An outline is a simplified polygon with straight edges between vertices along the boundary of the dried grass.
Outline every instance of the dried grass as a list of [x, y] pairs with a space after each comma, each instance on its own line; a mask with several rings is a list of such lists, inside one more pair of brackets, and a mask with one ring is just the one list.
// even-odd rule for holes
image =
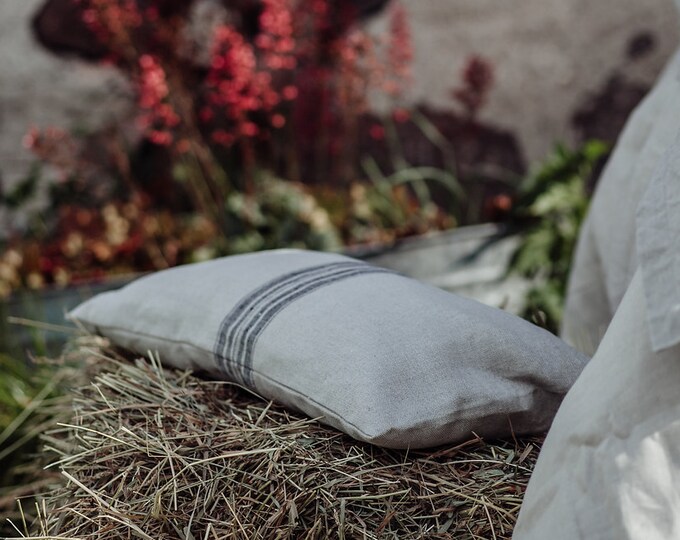
[[393, 451], [359, 443], [329, 427], [274, 405], [233, 384], [204, 380], [190, 373], [164, 369], [156, 358], [129, 360], [97, 343], [76, 346], [74, 354], [87, 357], [92, 382], [75, 391], [71, 419], [45, 435], [46, 448], [57, 456], [51, 468], [61, 470], [62, 481], [43, 500], [34, 525], [15, 524], [30, 538], [62, 540], [76, 538], [161, 540], [361, 538], [374, 539], [448, 538], [463, 539], [509, 539], [542, 439], [536, 438], [488, 443], [478, 439], [456, 446], [427, 451]]

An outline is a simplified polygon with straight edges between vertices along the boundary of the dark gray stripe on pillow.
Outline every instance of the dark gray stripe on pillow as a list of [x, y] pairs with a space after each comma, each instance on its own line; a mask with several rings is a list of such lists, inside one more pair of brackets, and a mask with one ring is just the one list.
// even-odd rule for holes
[[[323, 277], [331, 272], [337, 272], [344, 268], [352, 268], [357, 264], [351, 260], [347, 262], [319, 265], [282, 275], [261, 286], [246, 297], [229, 313], [221, 325], [214, 353], [226, 359], [238, 357], [236, 349], [240, 343], [237, 337], [242, 330], [252, 323], [271, 302], [279, 300], [281, 296], [289, 294], [291, 288], [298, 287], [302, 283]], [[237, 379], [237, 373], [232, 369], [226, 369], [225, 373]]]
[[222, 371], [231, 379], [252, 387], [252, 358], [254, 349], [259, 337], [276, 315], [296, 300], [320, 288], [342, 280], [361, 275], [379, 273], [394, 273], [385, 269], [354, 261], [347, 261], [316, 266], [282, 275], [260, 287], [241, 300], [224, 319], [220, 327], [214, 349], [215, 361]]
[[289, 274], [285, 274], [266, 284], [244, 299], [232, 312], [232, 316], [227, 323], [229, 327], [224, 341], [229, 345], [225, 351], [228, 358], [236, 358], [240, 355], [238, 349], [242, 347], [243, 340], [234, 339], [234, 335], [239, 335], [266, 311], [269, 305], [276, 303], [304, 285], [356, 267], [356, 263], [352, 261], [321, 265], [294, 272]]
[[306, 294], [328, 282], [333, 282], [357, 271], [352, 268], [337, 269], [332, 272], [328, 271], [309, 276], [304, 280], [297, 280], [276, 294], [270, 294], [258, 302], [257, 308], [252, 311], [252, 316], [244, 321], [235, 332], [236, 337], [232, 342], [232, 348], [227, 350], [229, 357], [241, 359], [248, 358], [250, 354], [248, 349], [252, 346], [253, 335], [257, 336], [260, 332], [260, 328], [264, 323], [265, 327], [273, 317], [282, 309], [296, 299], [297, 295]]

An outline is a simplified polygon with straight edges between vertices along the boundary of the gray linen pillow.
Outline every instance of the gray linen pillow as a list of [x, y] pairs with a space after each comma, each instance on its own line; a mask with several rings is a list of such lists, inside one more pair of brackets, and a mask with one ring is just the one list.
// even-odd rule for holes
[[360, 440], [395, 448], [420, 448], [463, 440], [474, 432], [482, 436], [493, 437], [547, 430], [566, 391], [575, 380], [588, 359], [554, 336], [510, 314], [452, 294], [395, 273], [341, 255], [293, 250], [281, 250], [229, 257], [166, 270], [142, 278], [117, 291], [100, 294], [76, 308], [69, 317], [119, 345], [139, 352], [158, 351], [163, 362], [174, 367], [204, 370], [220, 378], [238, 382], [275, 401], [316, 417]]

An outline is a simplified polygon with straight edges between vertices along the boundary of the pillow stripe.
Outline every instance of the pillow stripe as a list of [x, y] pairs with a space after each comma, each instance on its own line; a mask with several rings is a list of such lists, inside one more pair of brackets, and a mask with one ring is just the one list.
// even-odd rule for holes
[[221, 323], [216, 344], [213, 351], [218, 365], [224, 373], [235, 381], [237, 377], [232, 368], [233, 362], [228, 359], [233, 357], [232, 347], [234, 342], [233, 335], [246, 320], [257, 310], [258, 304], [262, 299], [266, 299], [267, 295], [273, 292], [277, 292], [300, 279], [318, 272], [324, 272], [331, 266], [353, 264], [345, 262], [346, 263], [323, 264], [305, 268], [284, 274], [264, 284], [242, 299], [228, 314]]
[[351, 261], [321, 265], [283, 275], [265, 285], [246, 297], [226, 316], [221, 325], [214, 350], [216, 363], [228, 377], [254, 388], [252, 376], [253, 351], [260, 336], [276, 315], [296, 300], [318, 289], [338, 281], [361, 275], [380, 273], [394, 273], [393, 271], [369, 265], [365, 263]]
[[246, 348], [241, 357], [240, 364], [242, 367], [242, 374], [247, 384], [253, 387], [252, 375], [253, 351], [256, 343], [259, 337], [275, 316], [293, 302], [298, 299], [318, 289], [336, 282], [342, 280], [361, 275], [381, 273], [395, 273], [385, 270], [370, 266], [366, 266], [365, 268], [346, 271], [309, 284], [306, 288], [297, 290], [277, 304], [273, 305], [268, 311], [259, 318], [257, 325], [248, 329], [249, 334], [247, 338]]
[[338, 268], [356, 264], [352, 261], [339, 263], [316, 265], [284, 274], [264, 284], [242, 299], [229, 313], [220, 326], [217, 343], [214, 348], [215, 357], [223, 359], [218, 364], [226, 374], [231, 376], [234, 380], [238, 379], [233, 362], [227, 363], [227, 359], [236, 358], [234, 348], [237, 342], [234, 336], [240, 332], [243, 327], [248, 325], [250, 320], [261, 311], [271, 295], [287, 290], [291, 286], [296, 284], [300, 281], [323, 275], [333, 268]]
[[347, 269], [356, 267], [357, 263], [352, 261], [319, 265], [310, 267], [283, 275], [269, 282], [246, 297], [242, 301], [232, 312], [233, 316], [223, 322], [221, 329], [228, 327], [225, 343], [230, 344], [226, 350], [226, 357], [235, 358], [240, 355], [234, 348], [239, 346], [239, 341], [233, 337], [248, 326], [265, 310], [267, 305], [278, 300], [304, 284]]

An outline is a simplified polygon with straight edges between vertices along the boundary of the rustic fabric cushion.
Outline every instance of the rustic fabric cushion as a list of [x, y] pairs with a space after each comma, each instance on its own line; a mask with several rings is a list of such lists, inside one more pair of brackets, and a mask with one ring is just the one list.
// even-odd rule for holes
[[640, 260], [636, 243], [636, 209], [649, 184], [662, 155], [675, 139], [678, 128], [677, 116], [673, 113], [680, 108], [680, 50], [671, 60], [654, 88], [631, 116], [599, 181], [587, 220], [582, 228], [579, 243], [571, 272], [561, 334], [566, 341], [589, 355], [594, 353], [630, 282]]
[[225, 258], [167, 270], [140, 279], [120, 290], [99, 295], [73, 310], [71, 317], [122, 346], [141, 352], [157, 350], [163, 362], [181, 368], [201, 369], [252, 388], [264, 396], [300, 410], [362, 440], [389, 447], [426, 447], [466, 439], [472, 431], [488, 437], [547, 430], [562, 398], [584, 366], [587, 359], [550, 334], [510, 314], [452, 294], [386, 270], [341, 255], [291, 250], [280, 250]]
[[543, 447], [527, 490], [513, 538], [519, 540], [663, 540], [680, 538], [680, 345], [654, 353], [650, 339], [642, 275], [639, 271], [635, 276], [597, 352], [564, 400]]

